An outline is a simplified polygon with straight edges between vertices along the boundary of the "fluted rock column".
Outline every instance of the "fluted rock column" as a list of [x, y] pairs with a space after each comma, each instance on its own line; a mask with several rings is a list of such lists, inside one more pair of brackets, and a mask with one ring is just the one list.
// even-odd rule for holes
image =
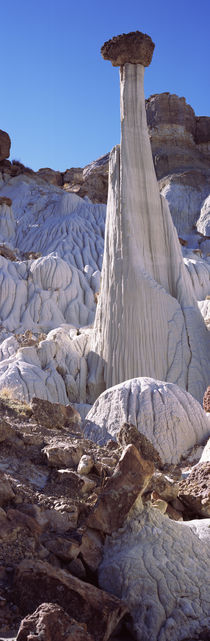
[[[201, 401], [209, 375], [208, 350], [208, 335], [194, 297], [191, 282], [183, 261], [177, 234], [173, 224], [167, 203], [160, 195], [155, 173], [147, 128], [143, 85], [144, 69], [150, 62], [154, 46], [149, 36], [136, 32], [114, 38], [102, 47], [102, 55], [116, 66], [120, 65], [121, 117], [121, 145], [113, 149], [110, 156], [109, 181], [105, 243], [100, 295], [96, 315], [90, 362], [89, 388], [93, 395], [124, 380], [140, 376], [146, 376], [177, 383]], [[101, 358], [92, 358], [95, 353]], [[101, 377], [99, 382], [99, 369]]]

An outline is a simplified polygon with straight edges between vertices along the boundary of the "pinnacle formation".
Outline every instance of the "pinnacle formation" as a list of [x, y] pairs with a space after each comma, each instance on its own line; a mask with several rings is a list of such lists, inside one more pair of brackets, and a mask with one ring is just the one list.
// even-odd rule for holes
[[[93, 400], [103, 390], [135, 377], [144, 376], [175, 383], [188, 391], [201, 402], [210, 376], [208, 357], [209, 336], [198, 308], [190, 277], [184, 264], [178, 238], [166, 200], [160, 194], [154, 168], [146, 118], [144, 91], [144, 66], [151, 61], [151, 50], [154, 46], [149, 36], [128, 34], [113, 39], [102, 47], [102, 55], [111, 60], [113, 65], [120, 65], [121, 144], [111, 151], [109, 165], [109, 181], [104, 253], [101, 282], [101, 290], [96, 313], [91, 354], [89, 360], [89, 390]], [[134, 53], [129, 43], [135, 42], [135, 36], [141, 42], [144, 54]], [[150, 50], [150, 58], [148, 52], [148, 41]]]
[[146, 34], [141, 33], [140, 31], [136, 31], [116, 36], [104, 43], [101, 49], [102, 57], [106, 60], [110, 60], [113, 66], [121, 66], [127, 63], [136, 64], [140, 64], [146, 67], [150, 65], [155, 45], [150, 37]]

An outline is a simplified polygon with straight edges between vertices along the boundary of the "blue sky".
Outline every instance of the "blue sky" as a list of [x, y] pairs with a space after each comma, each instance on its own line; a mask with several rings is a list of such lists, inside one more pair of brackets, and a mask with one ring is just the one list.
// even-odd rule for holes
[[0, 0], [1, 30], [1, 77], [0, 128], [8, 132], [12, 140], [11, 159], [17, 159], [36, 170], [41, 167], [50, 167], [63, 171], [67, 168], [83, 166], [107, 152], [120, 141], [119, 96], [119, 71], [101, 57], [100, 49], [104, 41], [120, 33], [139, 30], [149, 34], [156, 44], [152, 64], [145, 72], [145, 96], [166, 91], [185, 97], [198, 115], [210, 115], [210, 91], [209, 40], [210, 0], [178, 0], [171, 2], [164, 0], [108, 0], [104, 2], [93, 0]]

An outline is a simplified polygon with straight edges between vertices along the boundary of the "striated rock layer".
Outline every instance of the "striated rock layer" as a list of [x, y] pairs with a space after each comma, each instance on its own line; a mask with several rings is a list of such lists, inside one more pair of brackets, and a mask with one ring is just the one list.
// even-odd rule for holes
[[[147, 129], [143, 86], [144, 66], [127, 63], [120, 69], [121, 98], [121, 146], [113, 149], [110, 160], [108, 201], [104, 258], [102, 271], [101, 294], [97, 308], [92, 349], [103, 359], [98, 361], [93, 357], [88, 361], [92, 371], [89, 380], [90, 397], [94, 398], [103, 389], [138, 376], [146, 376], [176, 383], [201, 401], [209, 378], [208, 346], [209, 338], [194, 296], [190, 277], [183, 262], [180, 246], [166, 200], [160, 196], [154, 168]], [[99, 383], [99, 367], [103, 362], [103, 372]]]

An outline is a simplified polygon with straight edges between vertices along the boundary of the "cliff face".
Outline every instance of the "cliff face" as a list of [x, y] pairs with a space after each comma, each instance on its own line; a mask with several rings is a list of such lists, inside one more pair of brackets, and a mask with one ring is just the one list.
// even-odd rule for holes
[[191, 106], [187, 104], [185, 98], [168, 93], [152, 95], [145, 103], [146, 107], [147, 121], [154, 162], [157, 178], [160, 179], [169, 174], [193, 169], [202, 170], [210, 174], [210, 118], [206, 117], [196, 117], [194, 111]]

